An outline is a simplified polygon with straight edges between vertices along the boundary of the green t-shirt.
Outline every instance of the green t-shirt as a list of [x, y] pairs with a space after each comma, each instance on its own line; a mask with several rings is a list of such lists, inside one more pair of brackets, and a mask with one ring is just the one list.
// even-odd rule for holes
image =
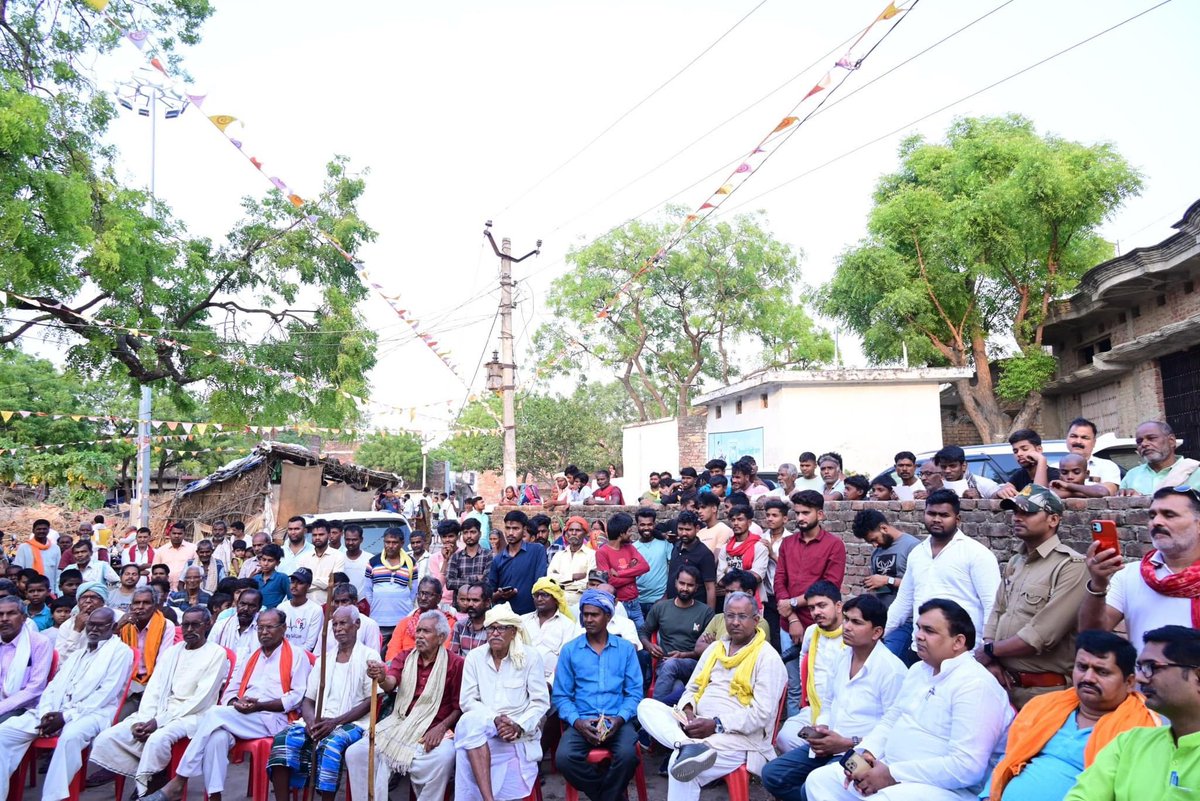
[[713, 610], [701, 601], [694, 601], [691, 606], [683, 608], [676, 606], [674, 600], [665, 598], [655, 602], [647, 615], [641, 633], [645, 638], [657, 632], [659, 645], [664, 652], [679, 651], [693, 652], [697, 640], [714, 615]]
[[1177, 746], [1169, 726], [1152, 728], [1134, 728], [1120, 734], [1099, 753], [1091, 766], [1081, 773], [1074, 787], [1067, 795], [1065, 801], [1176, 801], [1194, 798], [1200, 790], [1200, 732], [1181, 737]]

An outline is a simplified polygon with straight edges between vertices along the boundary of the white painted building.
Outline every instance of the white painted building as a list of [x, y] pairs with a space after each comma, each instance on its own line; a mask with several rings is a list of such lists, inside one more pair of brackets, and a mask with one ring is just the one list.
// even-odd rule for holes
[[641, 492], [649, 487], [649, 472], [669, 471], [678, 478], [679, 457], [677, 418], [671, 417], [651, 421], [628, 424], [623, 427], [622, 457], [624, 474], [614, 481], [621, 489], [626, 501], [631, 504], [635, 503]]
[[[774, 472], [780, 463], [795, 463], [801, 451], [841, 453], [847, 471], [869, 474], [891, 465], [895, 453], [904, 449], [917, 453], [942, 447], [939, 393], [941, 386], [953, 380], [973, 377], [973, 370], [952, 368], [886, 368], [770, 372], [696, 397], [694, 405], [707, 407], [707, 456], [731, 462], [744, 455], [752, 455], [764, 472]], [[633, 476], [627, 443], [625, 466]]]

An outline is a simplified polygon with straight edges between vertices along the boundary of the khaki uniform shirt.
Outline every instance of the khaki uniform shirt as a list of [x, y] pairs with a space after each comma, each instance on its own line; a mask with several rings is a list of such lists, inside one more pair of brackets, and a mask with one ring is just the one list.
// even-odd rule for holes
[[1075, 639], [1078, 611], [1083, 599], [1085, 582], [1088, 576], [1083, 556], [1060, 542], [1056, 534], [1032, 552], [1027, 552], [1024, 546], [1008, 561], [993, 610], [984, 630], [984, 639], [998, 641], [1017, 636], [1036, 649], [1037, 655], [999, 660], [1005, 669], [1012, 672], [1057, 673], [1070, 679], [1075, 659]]

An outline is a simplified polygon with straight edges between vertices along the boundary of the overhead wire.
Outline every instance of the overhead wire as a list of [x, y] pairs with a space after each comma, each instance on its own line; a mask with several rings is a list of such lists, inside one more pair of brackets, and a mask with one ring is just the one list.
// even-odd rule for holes
[[673, 75], [628, 109], [568, 158], [539, 179], [506, 205], [501, 213], [506, 212], [575, 160], [647, 102], [682, 75], [728, 36], [768, 1], [762, 0], [691, 60]]
[[1174, 0], [1162, 0], [1162, 1], [1079, 41], [983, 87], [901, 125], [886, 133], [864, 142], [826, 161], [741, 202], [724, 211], [731, 212], [829, 166], [872, 145], [889, 138], [909, 128], [1026, 73], [1124, 26], [1143, 16], [1168, 4]]

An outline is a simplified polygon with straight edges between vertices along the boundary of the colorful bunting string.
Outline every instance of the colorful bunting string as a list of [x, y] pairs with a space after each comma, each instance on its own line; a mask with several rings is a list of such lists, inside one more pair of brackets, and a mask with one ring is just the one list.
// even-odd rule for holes
[[912, 4], [902, 8], [892, 2], [864, 29], [830, 70], [826, 72], [767, 135], [742, 159], [728, 176], [694, 211], [685, 217], [663, 245], [651, 256], [620, 286], [615, 294], [597, 314], [598, 319], [605, 319], [612, 313], [615, 303], [632, 288], [635, 282], [656, 266], [697, 226], [717, 211], [812, 115], [821, 106], [818, 105], [802, 118], [795, 113], [806, 100], [823, 92], [828, 96], [845, 82], [851, 74], [858, 70], [870, 52], [894, 30], [899, 20], [888, 26], [874, 39], [860, 57], [854, 54], [878, 24], [896, 19], [903, 13], [912, 10], [920, 0], [913, 0]]
[[[335, 236], [320, 229], [317, 215], [304, 215], [304, 221], [316, 235], [330, 245], [353, 266], [364, 283], [379, 295], [443, 364], [466, 386], [465, 381], [460, 373], [449, 349], [440, 345], [429, 335], [421, 331], [417, 320], [406, 310], [397, 306], [398, 294], [388, 295], [380, 284], [372, 279], [363, 262], [347, 251]], [[238, 151], [259, 172], [297, 209], [302, 209], [308, 202], [280, 177], [269, 175], [263, 168], [263, 161], [245, 150], [243, 141], [230, 134], [230, 126], [241, 121], [236, 117], [228, 114], [207, 114], [206, 118]], [[141, 52], [149, 46], [152, 54], [155, 48], [149, 31], [124, 25], [105, 10], [110, 0], [85, 0], [87, 5], [102, 15], [104, 19]], [[208, 97], [193, 91], [185, 92], [188, 101], [198, 109], [202, 109]], [[148, 61], [151, 67], [168, 77], [173, 77], [159, 57], [151, 56]]]

